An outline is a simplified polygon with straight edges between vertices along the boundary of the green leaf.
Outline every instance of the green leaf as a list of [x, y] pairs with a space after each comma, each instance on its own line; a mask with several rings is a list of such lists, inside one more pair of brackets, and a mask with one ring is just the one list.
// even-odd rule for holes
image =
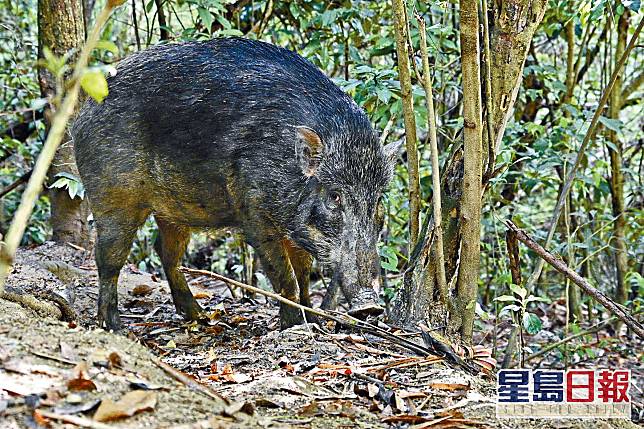
[[381, 260], [381, 267], [386, 270], [396, 272], [398, 271], [397, 264], [398, 266], [398, 257], [394, 249], [390, 247], [383, 247], [381, 250], [381, 254], [385, 259]]
[[526, 312], [523, 317], [523, 326], [527, 333], [533, 335], [539, 332], [542, 328], [542, 323], [540, 318], [534, 314]]
[[392, 94], [392, 93], [388, 88], [383, 86], [379, 86], [376, 90], [377, 95], [379, 100], [386, 104], [388, 103], [391, 98]]
[[96, 44], [96, 49], [99, 49], [108, 51], [116, 55], [119, 53], [118, 48], [113, 42], [106, 40], [99, 40]]
[[501, 295], [495, 299], [495, 301], [502, 302], [518, 302], [517, 298], [513, 296], [509, 295]]
[[83, 74], [80, 80], [80, 83], [85, 92], [93, 98], [100, 104], [108, 94], [108, 87], [107, 82], [103, 73], [97, 70], [89, 70]]
[[61, 177], [69, 179], [73, 181], [80, 181], [80, 178], [77, 176], [71, 173], [67, 172], [59, 172], [61, 173], [57, 173], [54, 177], [57, 178], [61, 178]]
[[616, 119], [612, 119], [601, 116], [600, 116], [599, 120], [605, 127], [613, 131], [618, 133], [621, 131], [622, 123], [620, 120]]
[[503, 307], [500, 313], [500, 315], [502, 315], [507, 312], [519, 312], [521, 309], [521, 307], [517, 305], [511, 304], [513, 305], [508, 305]]
[[523, 299], [525, 299], [527, 295], [528, 291], [524, 288], [520, 286], [512, 284], [510, 284], [509, 288], [510, 286], [511, 291], [518, 295]]
[[202, 7], [198, 7], [198, 15], [207, 31], [209, 34], [214, 20], [214, 19], [210, 11]]
[[544, 297], [540, 297], [531, 295], [526, 299], [526, 303], [535, 302], [540, 302], [549, 303], [552, 301], [549, 299]]
[[619, 16], [623, 15], [623, 14], [625, 10], [624, 5], [621, 3], [619, 3], [616, 9], [616, 14]]
[[289, 9], [293, 16], [297, 19], [300, 15], [300, 10], [296, 2], [291, 2], [289, 6]]
[[58, 179], [48, 187], [51, 188], [64, 189], [66, 188], [71, 199], [78, 197], [81, 199], [84, 199], [85, 189], [82, 183], [78, 177], [70, 173], [66, 172], [62, 172], [53, 176]]

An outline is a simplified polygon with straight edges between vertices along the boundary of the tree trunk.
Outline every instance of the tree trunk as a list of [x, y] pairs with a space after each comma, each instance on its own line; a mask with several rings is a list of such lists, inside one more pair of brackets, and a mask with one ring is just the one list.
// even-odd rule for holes
[[86, 34], [89, 28], [91, 28], [91, 20], [93, 11], [96, 1], [97, 0], [83, 0], [84, 27], [85, 31]]
[[417, 144], [416, 127], [410, 70], [409, 55], [407, 47], [408, 33], [406, 5], [403, 0], [393, 0], [395, 24], [395, 32], [399, 79], [401, 87], [401, 94], [404, 120], [409, 182], [409, 252], [414, 246], [418, 238], [419, 230], [420, 196], [419, 166]]
[[[85, 41], [85, 21], [83, 11], [83, 4], [81, 0], [38, 0], [39, 49], [39, 58], [43, 58], [45, 46], [55, 54], [61, 56], [72, 50], [78, 50]], [[51, 223], [53, 231], [53, 240], [59, 242], [68, 242], [83, 246], [87, 246], [89, 238], [87, 218], [89, 214], [88, 202], [77, 197], [72, 200], [66, 189], [50, 189], [49, 194], [51, 205]], [[55, 181], [54, 177], [60, 173], [68, 173], [78, 177], [74, 156], [73, 144], [67, 132], [64, 139], [55, 156], [49, 171], [50, 181]], [[47, 69], [41, 68], [39, 72], [39, 82], [42, 95], [50, 99], [56, 94], [56, 80]], [[47, 112], [45, 116], [48, 124], [51, 112]]]
[[[616, 272], [615, 302], [624, 304], [628, 297], [628, 289], [624, 279], [628, 269], [627, 251], [625, 237], [626, 223], [624, 193], [624, 178], [622, 169], [623, 145], [615, 131], [609, 130], [608, 137], [613, 147], [608, 146], [611, 168], [611, 179], [612, 209], [615, 219], [613, 225], [613, 237], [612, 246], [615, 252]], [[615, 85], [610, 97], [608, 114], [611, 119], [619, 120], [620, 112], [622, 105], [622, 74], [620, 74], [615, 82]], [[628, 30], [628, 14], [626, 10], [619, 19], [617, 33], [617, 42], [614, 56], [615, 62], [621, 57], [625, 49]]]
[[160, 32], [160, 40], [169, 40], [169, 34], [166, 19], [165, 12], [163, 6], [163, 0], [155, 0], [155, 4], [157, 9], [157, 16]]
[[480, 259], [480, 231], [482, 180], [482, 131], [481, 84], [479, 38], [479, 18], [476, 0], [461, 0], [460, 6], [461, 60], [462, 74], [464, 129], [464, 162], [463, 191], [461, 199], [461, 247], [455, 310], [451, 313], [449, 330], [459, 330], [464, 342], [471, 342], [479, 275]]
[[495, 155], [503, 138], [506, 126], [513, 113], [514, 106], [523, 77], [523, 69], [533, 36], [543, 18], [547, 5], [546, 0], [506, 0], [492, 2], [489, 12], [489, 16], [491, 64], [491, 86], [493, 90], [491, 96], [492, 118], [493, 122], [491, 135], [495, 138], [495, 142], [487, 142], [487, 132], [483, 133], [484, 143], [490, 144]]

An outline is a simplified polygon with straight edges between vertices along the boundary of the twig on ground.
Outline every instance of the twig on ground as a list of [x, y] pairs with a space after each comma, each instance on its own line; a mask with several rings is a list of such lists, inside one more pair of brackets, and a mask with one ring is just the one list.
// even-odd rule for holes
[[63, 422], [72, 424], [76, 426], [94, 429], [113, 429], [114, 427], [110, 425], [105, 424], [92, 420], [88, 418], [70, 415], [59, 414], [42, 410], [36, 410], [37, 413], [46, 418], [51, 420], [55, 420]]
[[567, 277], [603, 306], [611, 313], [621, 320], [641, 338], [644, 338], [644, 327], [637, 320], [621, 307], [597, 289], [590, 285], [591, 284], [570, 268], [561, 260], [557, 258], [546, 250], [508, 219], [505, 223], [508, 228], [516, 233], [518, 240], [537, 253], [541, 258]]
[[71, 360], [61, 357], [31, 350], [30, 349], [30, 353], [41, 358], [52, 360], [58, 362], [67, 364], [72, 365], [77, 365], [79, 362]]
[[347, 314], [327, 311], [317, 308], [311, 308], [289, 300], [276, 293], [263, 290], [228, 278], [219, 274], [208, 271], [181, 267], [180, 271], [194, 275], [205, 275], [222, 281], [230, 285], [272, 298], [280, 302], [290, 306], [304, 311], [333, 321], [339, 324], [360, 330], [390, 341], [399, 346], [412, 351], [422, 356], [437, 356], [445, 358], [447, 362], [468, 372], [475, 374], [479, 372], [478, 368], [463, 360], [454, 353], [449, 350], [449, 346], [432, 337], [434, 344], [442, 344], [441, 350], [431, 349], [396, 335], [384, 329], [353, 317]]
[[158, 359], [152, 359], [152, 362], [173, 378], [185, 385], [190, 389], [203, 394], [216, 401], [223, 401], [226, 406], [231, 404], [230, 400], [216, 392], [216, 391], [207, 386], [202, 384], [183, 373]]

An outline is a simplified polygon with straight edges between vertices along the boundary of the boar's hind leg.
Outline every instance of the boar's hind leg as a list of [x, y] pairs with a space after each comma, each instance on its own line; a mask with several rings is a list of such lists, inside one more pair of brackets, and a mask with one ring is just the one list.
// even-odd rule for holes
[[[286, 247], [282, 241], [269, 239], [260, 240], [256, 248], [260, 257], [261, 263], [274, 289], [282, 296], [295, 302], [299, 302], [300, 296], [298, 284], [295, 273], [288, 256], [288, 252]], [[284, 304], [280, 304], [280, 321], [281, 329], [285, 329], [300, 324], [304, 322], [301, 310]]]
[[118, 308], [118, 297], [117, 284], [120, 271], [127, 258], [138, 227], [145, 221], [147, 214], [124, 210], [116, 212], [102, 213], [98, 211], [94, 212], [97, 228], [96, 260], [99, 278], [98, 319], [99, 326], [112, 330], [118, 331], [122, 329]]
[[161, 260], [171, 291], [172, 298], [176, 309], [180, 315], [189, 320], [198, 320], [203, 317], [203, 310], [196, 301], [188, 286], [184, 276], [178, 269], [182, 258], [186, 250], [190, 237], [190, 233], [189, 228], [171, 223], [159, 218], [155, 218], [159, 229], [159, 233], [154, 245], [155, 249]]

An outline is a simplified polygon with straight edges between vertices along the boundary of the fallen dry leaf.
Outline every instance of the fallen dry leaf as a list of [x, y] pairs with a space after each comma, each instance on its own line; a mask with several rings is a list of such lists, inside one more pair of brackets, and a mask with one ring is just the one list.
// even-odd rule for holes
[[243, 413], [251, 416], [255, 414], [255, 409], [254, 405], [250, 402], [233, 402], [227, 406], [224, 410], [222, 414], [228, 416], [232, 417], [239, 413]]
[[37, 426], [39, 427], [43, 427], [47, 428], [51, 427], [50, 422], [37, 411], [39, 410], [34, 410], [33, 415], [33, 419]]
[[108, 356], [107, 358], [108, 364], [108, 368], [112, 369], [117, 368], [122, 368], [122, 360], [119, 354], [115, 352], [111, 352]]
[[67, 381], [67, 388], [72, 391], [89, 391], [96, 390], [96, 386], [93, 381], [89, 379], [89, 374], [87, 362], [83, 361], [76, 365], [73, 370], [73, 378]]
[[115, 420], [132, 416], [137, 413], [148, 410], [153, 410], [157, 402], [157, 396], [155, 392], [151, 391], [136, 390], [127, 393], [119, 400], [115, 402], [108, 398], [103, 400], [93, 417], [95, 421], [103, 422]]
[[252, 377], [248, 375], [240, 373], [234, 373], [232, 374], [227, 374], [223, 375], [223, 378], [227, 381], [233, 383], [243, 383], [252, 380]]
[[58, 414], [72, 414], [85, 413], [91, 411], [99, 405], [101, 401], [99, 400], [90, 400], [90, 401], [77, 404], [67, 403], [59, 405], [54, 408], [54, 412]]
[[378, 393], [379, 392], [379, 388], [376, 384], [370, 383], [367, 386], [368, 394], [370, 398], [374, 398]]
[[153, 291], [153, 288], [148, 285], [144, 284], [140, 284], [140, 285], [135, 286], [132, 291], [132, 295], [135, 296], [143, 296], [147, 295]]
[[18, 375], [12, 376], [4, 372], [0, 372], [0, 391], [4, 390], [17, 395], [24, 396], [35, 394], [42, 394], [61, 381], [53, 378], [35, 375]]
[[3, 369], [7, 371], [12, 372], [18, 373], [26, 375], [31, 374], [43, 374], [52, 377], [59, 377], [59, 372], [56, 368], [46, 365], [32, 364], [28, 362], [23, 361], [19, 361], [15, 359], [9, 359], [3, 363]]
[[434, 389], [441, 390], [447, 390], [451, 391], [462, 390], [469, 390], [470, 386], [465, 384], [453, 383], [432, 383], [428, 386]]
[[237, 325], [248, 322], [248, 320], [246, 317], [239, 315], [234, 315], [234, 316], [230, 318], [229, 323], [232, 325]]
[[71, 361], [77, 361], [78, 357], [76, 352], [72, 346], [65, 342], [61, 341], [60, 344], [60, 353], [62, 357]]
[[210, 299], [211, 297], [211, 295], [209, 293], [205, 292], [196, 292], [198, 293], [194, 293], [193, 295], [195, 299]]
[[96, 390], [96, 386], [94, 382], [88, 379], [79, 378], [75, 379], [72, 379], [67, 382], [67, 388], [71, 391], [91, 391]]
[[223, 380], [232, 383], [243, 383], [252, 380], [252, 377], [248, 375], [240, 373], [235, 373], [232, 368], [231, 364], [226, 364], [221, 370], [217, 370], [217, 365], [215, 362], [211, 367], [212, 370], [216, 370], [216, 373], [208, 376], [208, 379], [215, 381], [219, 381]]
[[300, 409], [298, 413], [302, 416], [314, 416], [323, 413], [317, 401], [311, 401], [311, 402], [307, 404], [301, 408]]

